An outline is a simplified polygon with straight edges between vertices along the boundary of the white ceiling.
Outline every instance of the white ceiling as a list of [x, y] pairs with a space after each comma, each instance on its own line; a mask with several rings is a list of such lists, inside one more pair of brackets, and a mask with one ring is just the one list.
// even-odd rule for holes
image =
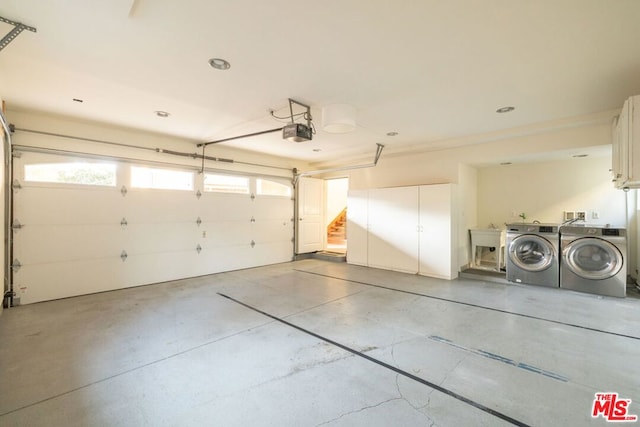
[[[312, 142], [294, 143], [283, 140], [279, 134], [235, 140], [226, 145], [315, 162], [327, 161], [374, 153], [376, 142], [398, 151], [406, 147], [446, 147], [447, 141], [619, 108], [625, 99], [640, 92], [640, 0], [325, 0], [321, 1], [299, 0], [108, 0], [2, 0], [0, 16], [38, 28], [36, 33], [24, 31], [0, 53], [0, 93], [10, 109], [35, 109], [168, 134], [204, 142], [282, 126], [268, 113], [288, 114], [288, 97], [310, 105], [318, 132]], [[333, 103], [350, 103], [358, 110], [358, 130], [348, 134], [327, 134], [320, 129], [321, 107]], [[226, 58], [232, 65], [228, 71], [217, 71], [207, 64], [212, 57]], [[512, 113], [496, 114], [497, 107], [516, 106]], [[153, 115], [157, 109], [172, 113], [166, 120]], [[13, 27], [0, 23], [0, 38]], [[385, 136], [390, 130], [400, 133], [395, 137]]]

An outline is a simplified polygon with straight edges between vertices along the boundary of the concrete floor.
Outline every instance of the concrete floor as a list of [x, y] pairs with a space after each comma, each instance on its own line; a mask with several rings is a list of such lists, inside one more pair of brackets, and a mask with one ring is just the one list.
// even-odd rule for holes
[[595, 392], [617, 392], [621, 398], [632, 399], [629, 414], [640, 415], [640, 300], [602, 297], [540, 287], [501, 284], [465, 279], [449, 281], [309, 259], [290, 263], [6, 309], [0, 320], [0, 425], [5, 426], [384, 426], [498, 426], [502, 425], [583, 426], [608, 424], [603, 418], [590, 418]]

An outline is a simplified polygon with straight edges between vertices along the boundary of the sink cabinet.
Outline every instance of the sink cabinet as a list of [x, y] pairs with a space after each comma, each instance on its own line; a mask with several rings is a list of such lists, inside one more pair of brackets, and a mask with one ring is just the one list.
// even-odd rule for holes
[[[506, 234], [505, 230], [493, 229], [471, 229], [470, 231], [472, 256], [471, 259], [471, 267], [476, 268], [487, 269], [496, 271], [500, 271], [504, 264], [504, 253], [506, 238]], [[493, 248], [497, 251], [495, 263], [489, 264], [482, 261], [481, 257], [482, 253], [482, 248]]]

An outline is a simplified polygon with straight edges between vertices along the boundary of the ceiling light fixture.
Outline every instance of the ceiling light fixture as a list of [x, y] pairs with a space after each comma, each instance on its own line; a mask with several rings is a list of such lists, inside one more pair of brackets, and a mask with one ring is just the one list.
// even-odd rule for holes
[[347, 104], [331, 104], [322, 108], [322, 128], [325, 132], [338, 134], [341, 133], [347, 133], [356, 129], [356, 110], [354, 106]]
[[499, 108], [495, 111], [498, 113], [506, 113], [511, 112], [515, 110], [515, 107], [511, 106], [506, 106], [504, 107]]
[[169, 117], [170, 115], [171, 114], [165, 111], [157, 110], [159, 111], [155, 111], [155, 113], [158, 117], [165, 118]]
[[230, 63], [227, 61], [223, 59], [219, 58], [210, 58], [208, 62], [211, 67], [218, 70], [228, 70], [230, 67]]

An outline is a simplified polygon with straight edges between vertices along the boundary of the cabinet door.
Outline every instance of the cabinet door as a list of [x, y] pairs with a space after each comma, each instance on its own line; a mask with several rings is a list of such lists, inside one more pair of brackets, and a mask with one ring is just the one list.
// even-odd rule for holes
[[628, 147], [628, 181], [624, 187], [635, 188], [640, 188], [640, 96], [635, 96], [628, 99], [625, 105], [629, 108], [623, 109], [623, 113], [626, 109], [628, 115], [627, 124], [627, 130], [626, 134]]
[[612, 181], [617, 189], [621, 187], [621, 164], [620, 141], [620, 134], [619, 130], [620, 126], [619, 121], [619, 116], [617, 116], [613, 119], [611, 132], [612, 148], [612, 167], [611, 169]]
[[346, 228], [348, 246], [347, 255], [347, 262], [353, 264], [368, 266], [368, 194], [369, 190], [351, 190], [348, 192], [347, 207], [347, 230]]
[[626, 100], [618, 120], [617, 129], [617, 141], [618, 169], [616, 173], [616, 186], [622, 188], [629, 181], [630, 167], [630, 154], [629, 123], [630, 118], [629, 109], [630, 105], [629, 100]]
[[419, 221], [418, 211], [419, 187], [397, 187], [395, 188], [374, 189], [369, 191], [368, 212], [369, 231], [368, 236], [368, 264], [373, 267], [382, 268], [411, 273], [417, 273], [419, 265], [418, 259], [419, 253], [418, 225]]
[[457, 277], [457, 267], [456, 263], [457, 243], [455, 239], [455, 235], [454, 188], [453, 184], [420, 186], [420, 270], [420, 274], [438, 278], [451, 279]]

